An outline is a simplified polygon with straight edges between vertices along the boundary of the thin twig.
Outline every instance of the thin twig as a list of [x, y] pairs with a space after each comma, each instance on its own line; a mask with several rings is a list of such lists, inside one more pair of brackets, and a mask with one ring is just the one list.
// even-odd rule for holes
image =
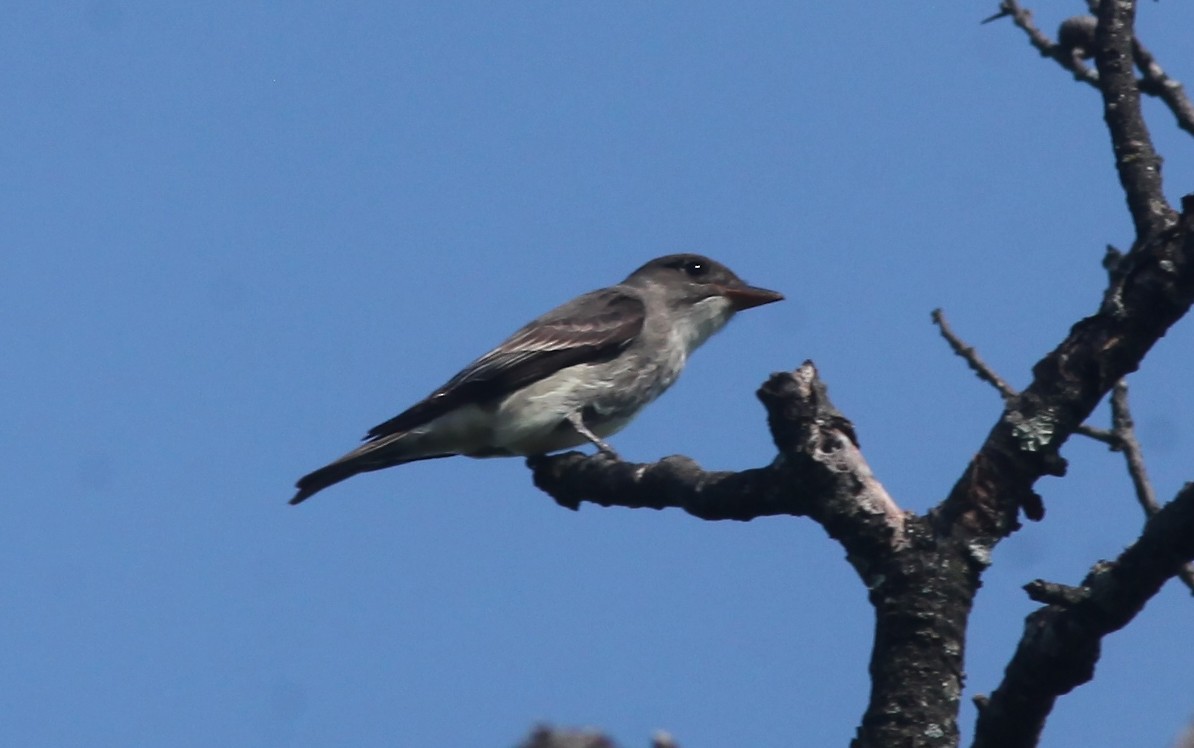
[[[986, 23], [1003, 18], [1010, 18], [1017, 27], [1024, 31], [1033, 47], [1044, 57], [1052, 59], [1076, 79], [1095, 88], [1099, 88], [1099, 72], [1082, 61], [1091, 52], [1090, 45], [1085, 43], [1077, 44], [1074, 39], [1067, 39], [1066, 30], [1089, 29], [1092, 33], [1096, 25], [1092, 16], [1078, 16], [1068, 19], [1060, 26], [1058, 42], [1054, 42], [1034, 24], [1032, 12], [1013, 0], [1001, 0], [998, 12], [982, 22]], [[1132, 43], [1134, 61], [1141, 74], [1137, 84], [1140, 92], [1158, 98], [1170, 109], [1180, 128], [1194, 135], [1194, 104], [1187, 95], [1181, 83], [1167, 74], [1149, 50], [1134, 35]], [[1097, 13], [1098, 2], [1087, 2], [1091, 13]]]
[[1186, 94], [1181, 83], [1167, 75], [1151, 53], [1138, 39], [1134, 38], [1133, 50], [1135, 62], [1142, 75], [1139, 86], [1141, 92], [1161, 99], [1175, 116], [1178, 126], [1189, 133], [1194, 134], [1194, 105]]
[[1160, 509], [1154, 490], [1148, 478], [1142, 451], [1134, 431], [1134, 422], [1131, 415], [1128, 400], [1128, 387], [1126, 381], [1121, 379], [1116, 384], [1112, 391], [1110, 402], [1114, 433], [1118, 437], [1119, 451], [1123, 452], [1138, 501], [1141, 505], [1147, 517], [1155, 515]]
[[[1119, 444], [1119, 449], [1124, 455], [1137, 499], [1148, 519], [1161, 511], [1161, 506], [1157, 500], [1155, 491], [1148, 477], [1142, 450], [1134, 430], [1134, 424], [1129, 405], [1127, 381], [1121, 379], [1112, 390], [1110, 402], [1114, 434]], [[1194, 565], [1185, 564], [1176, 575], [1194, 594]]]
[[954, 332], [945, 319], [941, 308], [932, 310], [931, 316], [932, 320], [955, 354], [962, 358], [981, 380], [990, 384], [998, 391], [1005, 400], [1013, 399], [1018, 395], [1017, 391], [1013, 388], [988, 365], [980, 357], [975, 349], [964, 342]]
[[1032, 12], [1022, 6], [1015, 0], [1001, 0], [999, 13], [983, 20], [983, 24], [1009, 16], [1015, 25], [1024, 31], [1033, 47], [1039, 51], [1042, 57], [1053, 59], [1062, 67], [1071, 73], [1075, 79], [1097, 88], [1098, 84], [1098, 73], [1083, 62], [1081, 54], [1070, 48], [1055, 43], [1046, 35], [1037, 28], [1033, 21]]
[[1087, 424], [1083, 424], [1076, 429], [1076, 433], [1108, 445], [1114, 451], [1118, 451], [1119, 447], [1119, 442], [1115, 433], [1111, 430], [1094, 427]]
[[[1018, 391], [1013, 388], [978, 355], [977, 351], [958, 336], [946, 321], [942, 310], [939, 308], [932, 311], [931, 316], [933, 321], [938, 327], [942, 336], [947, 342], [955, 354], [962, 358], [981, 380], [990, 384], [998, 391], [1005, 401], [1013, 399], [1019, 395]], [[1077, 433], [1106, 444], [1115, 450], [1119, 450], [1119, 441], [1114, 432], [1084, 424], [1075, 429]]]

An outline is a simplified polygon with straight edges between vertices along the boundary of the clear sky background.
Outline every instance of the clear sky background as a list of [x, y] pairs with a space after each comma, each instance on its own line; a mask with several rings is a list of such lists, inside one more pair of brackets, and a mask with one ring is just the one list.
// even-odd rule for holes
[[[865, 705], [872, 613], [841, 549], [807, 518], [708, 524], [676, 511], [563, 510], [534, 488], [522, 460], [440, 460], [356, 478], [297, 508], [286, 506], [295, 478], [352, 448], [367, 429], [404, 409], [530, 318], [579, 293], [616, 282], [652, 256], [679, 251], [705, 252], [789, 300], [743, 314], [696, 355], [679, 383], [612, 442], [630, 460], [685, 453], [712, 470], [762, 466], [775, 454], [754, 391], [769, 373], [815, 360], [881, 479], [904, 508], [923, 512], [944, 496], [1000, 412], [999, 398], [951, 355], [928, 320], [934, 306], [1015, 385], [1101, 297], [1103, 245], [1131, 240], [1096, 93], [1041, 59], [1009, 22], [979, 26], [997, 3], [972, 3], [174, 2], [10, 0], [0, 11], [0, 364], [3, 497], [0, 507], [0, 739], [11, 746], [512, 746], [537, 722], [598, 726], [632, 747], [662, 727], [688, 748], [847, 745]], [[969, 697], [994, 689], [1033, 605], [1018, 587], [1037, 577], [1071, 584], [1136, 538], [1142, 521], [1119, 456], [1077, 439], [1065, 448], [1072, 474], [1039, 483], [1049, 514], [999, 546], [971, 626], [964, 730], [974, 722]], [[1044, 746], [1166, 746], [1194, 715], [1194, 600], [1171, 583], [1128, 629], [1108, 638], [1096, 681], [1059, 701]], [[1194, 328], [1183, 320], [1131, 379], [1139, 428], [1159, 494], [1167, 498], [1194, 475]], [[1142, 33], [1171, 74], [1193, 84], [1194, 3], [1142, 3]], [[1171, 199], [1194, 189], [1194, 144], [1150, 101]], [[1051, 34], [1064, 13], [1044, 6], [1039, 21]]]

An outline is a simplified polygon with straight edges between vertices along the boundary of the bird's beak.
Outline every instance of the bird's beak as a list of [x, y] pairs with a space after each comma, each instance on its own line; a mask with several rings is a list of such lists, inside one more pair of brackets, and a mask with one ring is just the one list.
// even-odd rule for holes
[[784, 296], [778, 292], [762, 288], [745, 285], [738, 286], [723, 286], [719, 288], [721, 295], [730, 301], [734, 310], [739, 311], [783, 300]]

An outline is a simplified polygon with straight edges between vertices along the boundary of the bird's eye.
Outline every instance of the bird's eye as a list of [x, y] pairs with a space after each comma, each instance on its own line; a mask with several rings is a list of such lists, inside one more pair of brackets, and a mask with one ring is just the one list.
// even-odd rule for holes
[[699, 277], [705, 275], [708, 269], [704, 263], [696, 260], [689, 260], [683, 263], [682, 268], [685, 273], [692, 277]]

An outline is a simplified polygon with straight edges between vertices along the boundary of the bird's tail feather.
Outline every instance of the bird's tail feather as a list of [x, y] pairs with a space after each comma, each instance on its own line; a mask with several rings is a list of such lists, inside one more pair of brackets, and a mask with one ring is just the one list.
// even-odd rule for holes
[[335, 462], [314, 471], [304, 476], [297, 481], [296, 486], [298, 490], [294, 497], [289, 501], [289, 505], [296, 505], [322, 490], [357, 474], [363, 471], [362, 467], [351, 462]]
[[380, 459], [368, 453], [362, 454], [352, 453], [304, 476], [297, 481], [296, 486], [298, 490], [293, 498], [289, 501], [289, 505], [297, 505], [322, 490], [360, 473], [374, 471], [412, 462], [454, 456], [455, 453], [435, 454], [398, 458]]

